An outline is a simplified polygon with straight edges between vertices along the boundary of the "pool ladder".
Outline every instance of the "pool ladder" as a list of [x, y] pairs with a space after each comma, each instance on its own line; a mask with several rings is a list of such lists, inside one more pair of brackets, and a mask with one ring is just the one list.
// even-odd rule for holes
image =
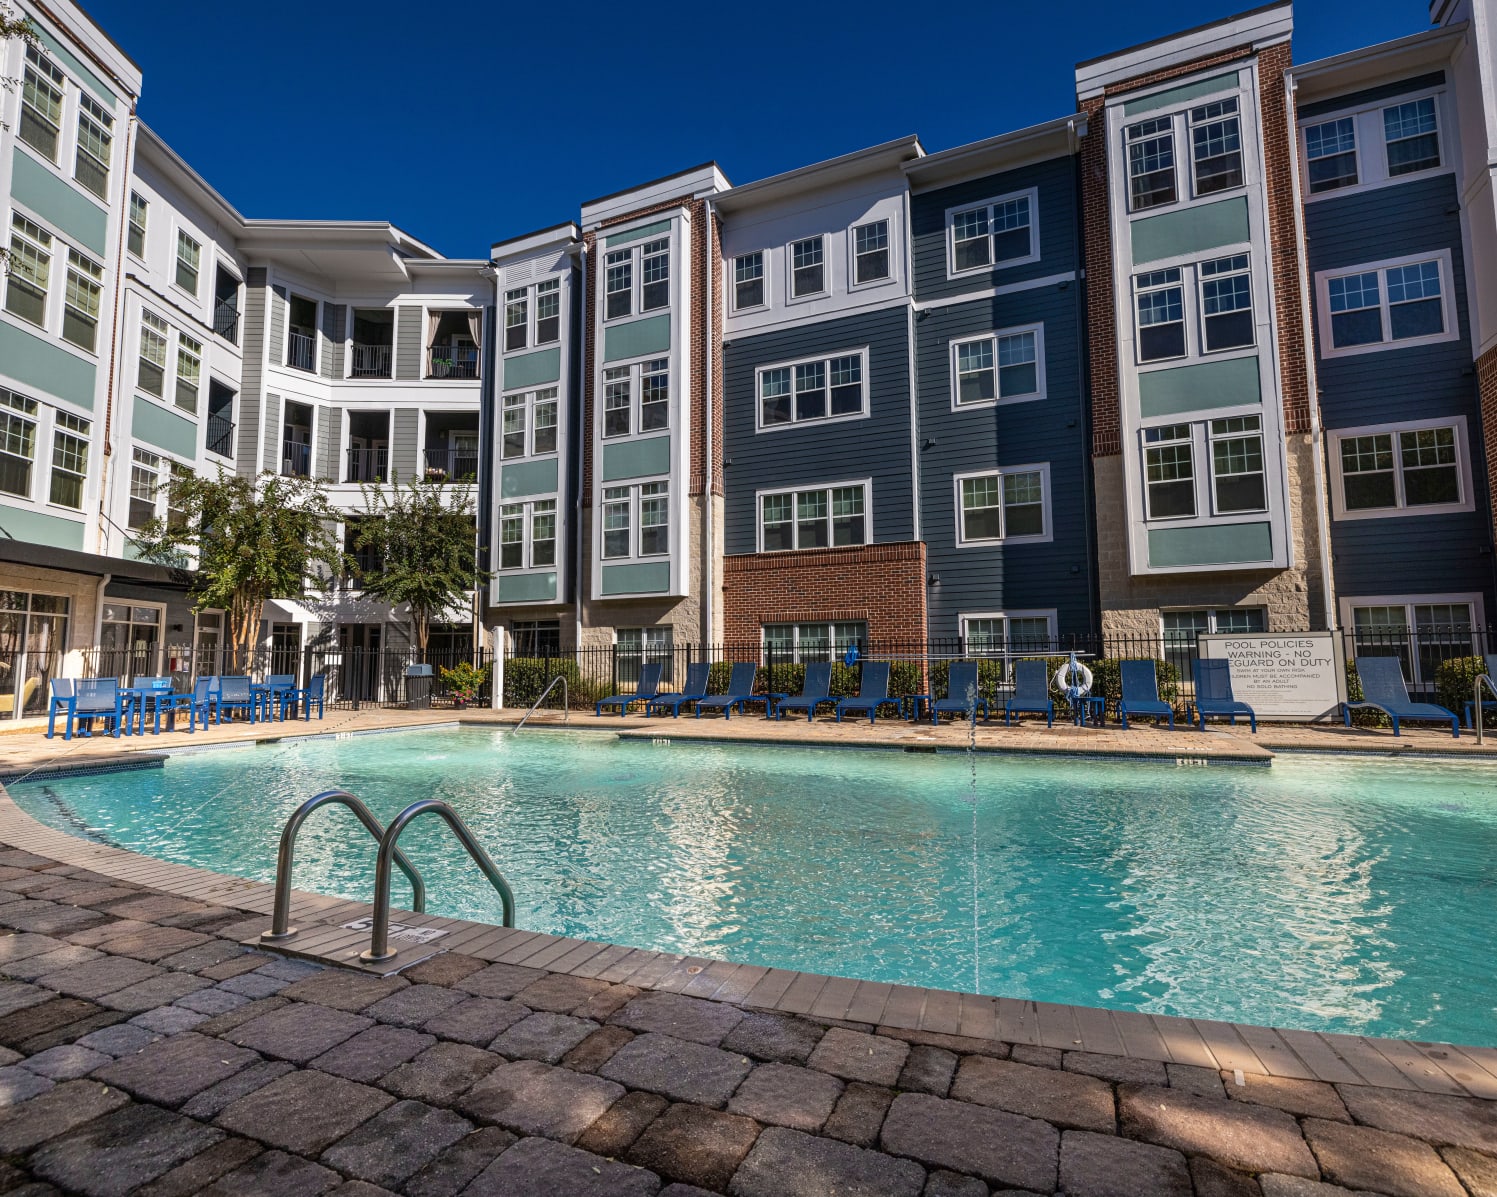
[[412, 886], [412, 908], [417, 914], [425, 911], [425, 884], [419, 872], [398, 847], [399, 838], [413, 821], [426, 813], [441, 816], [502, 899], [503, 927], [515, 926], [513, 893], [507, 881], [463, 820], [449, 804], [435, 799], [422, 799], [406, 807], [384, 828], [363, 802], [349, 792], [337, 789], [320, 793], [301, 805], [288, 819], [281, 836], [278, 854], [272, 926], [259, 937], [263, 943], [274, 945], [292, 940], [299, 930], [290, 926], [291, 881], [296, 834], [309, 815], [324, 806], [335, 803], [349, 808], [379, 844], [376, 867], [375, 896], [370, 948], [359, 954], [365, 963], [382, 963], [395, 957], [399, 951], [389, 946], [392, 868], [399, 867]]
[[558, 674], [551, 680], [514, 728], [512, 734], [517, 734], [559, 682], [562, 686], [564, 723], [569, 722], [569, 713], [570, 709], [567, 683], [564, 675]]

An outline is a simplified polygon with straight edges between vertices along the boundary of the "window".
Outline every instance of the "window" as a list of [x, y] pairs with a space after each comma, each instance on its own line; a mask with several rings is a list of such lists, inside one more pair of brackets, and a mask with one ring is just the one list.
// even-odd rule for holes
[[854, 485], [760, 495], [761, 552], [860, 545], [868, 543], [867, 500], [866, 483]]
[[58, 412], [55, 421], [49, 498], [52, 503], [74, 509], [82, 510], [84, 486], [87, 470], [90, 421], [65, 412]]
[[612, 319], [632, 314], [633, 282], [633, 251], [626, 249], [609, 252], [605, 257], [605, 319]]
[[953, 396], [953, 406], [968, 406], [990, 403], [996, 400], [1032, 399], [1043, 397], [1042, 334], [1040, 326], [1031, 329], [1002, 332], [975, 340], [953, 342], [955, 388]]
[[1434, 168], [1440, 165], [1439, 141], [1434, 97], [1427, 97], [1384, 109], [1383, 116], [1389, 176], [1396, 176]]
[[30, 498], [32, 464], [35, 454], [38, 403], [34, 400], [5, 389], [0, 389], [0, 492], [24, 498]]
[[1126, 134], [1128, 158], [1130, 209], [1136, 211], [1172, 203], [1178, 199], [1175, 168], [1173, 123], [1170, 117], [1159, 117], [1140, 122], [1128, 127]]
[[[669, 303], [670, 271], [670, 237], [659, 237], [639, 245], [609, 251], [604, 258], [604, 319], [614, 319], [667, 307]], [[636, 300], [636, 278], [638, 282], [638, 295]]]
[[951, 243], [951, 273], [1005, 266], [1038, 258], [1038, 247], [1033, 224], [1033, 207], [1036, 193], [1032, 190], [1023, 194], [1001, 198], [979, 206], [948, 212]]
[[1317, 194], [1343, 187], [1355, 185], [1359, 182], [1354, 119], [1349, 116], [1306, 127], [1305, 133], [1310, 194]]
[[503, 404], [502, 457], [508, 459], [555, 452], [557, 448], [558, 406], [558, 389], [552, 387], [536, 391], [505, 396]]
[[1435, 259], [1413, 260], [1401, 259], [1373, 265], [1353, 273], [1319, 276], [1321, 307], [1321, 352], [1326, 355], [1453, 339], [1456, 334], [1446, 316], [1444, 281], [1450, 269], [1448, 250]]
[[664, 481], [627, 486], [605, 487], [603, 491], [603, 538], [602, 555], [606, 559], [665, 555], [669, 553], [670, 514], [669, 509], [669, 485]]
[[1183, 297], [1180, 268], [1175, 267], [1137, 275], [1135, 281], [1139, 331], [1138, 359], [1144, 363], [1185, 356], [1186, 350]]
[[20, 138], [54, 164], [57, 160], [63, 101], [64, 75], [35, 45], [26, 47], [21, 112], [18, 132]]
[[1004, 541], [1049, 539], [1047, 509], [1048, 503], [1048, 467], [1020, 467], [976, 475], [959, 476], [956, 480], [958, 500], [958, 545]]
[[75, 251], [69, 248], [62, 332], [62, 338], [90, 352], [95, 351], [101, 298], [103, 272], [102, 267]]
[[646, 242], [642, 248], [642, 274], [640, 311], [645, 312], [665, 307], [669, 305], [670, 243], [668, 237]]
[[1200, 263], [1198, 270], [1200, 280], [1204, 351], [1210, 352], [1251, 346], [1254, 342], [1254, 332], [1248, 255], [1240, 254]]
[[130, 481], [130, 496], [127, 523], [131, 530], [143, 530], [157, 514], [157, 493], [163, 460], [160, 456], [136, 446], [133, 453]]
[[1179, 677], [1187, 679], [1192, 676], [1192, 663], [1198, 658], [1197, 639], [1199, 635], [1212, 633], [1249, 635], [1267, 633], [1266, 609], [1258, 607], [1166, 611], [1161, 613], [1165, 658], [1174, 664]]
[[533, 288], [523, 287], [507, 290], [505, 294], [504, 313], [504, 348], [506, 352], [525, 349], [532, 341], [530, 318], [532, 307], [532, 289], [535, 321], [533, 339], [534, 344], [542, 345], [558, 341], [560, 334], [560, 280], [553, 279], [537, 283]]
[[[168, 489], [166, 497], [166, 518], [167, 526], [172, 529], [181, 529], [186, 527], [188, 518], [187, 510], [182, 505], [182, 495], [179, 485]], [[177, 462], [170, 462], [170, 478], [172, 483], [179, 484], [193, 477], [192, 468]]]
[[1343, 599], [1343, 619], [1351, 624], [1357, 655], [1396, 656], [1401, 660], [1404, 675], [1411, 688], [1425, 690], [1433, 688], [1440, 665], [1448, 659], [1470, 656], [1480, 649], [1473, 636], [1481, 610], [1478, 595], [1425, 595]]
[[1195, 489], [1190, 425], [1178, 424], [1148, 429], [1145, 433], [1146, 448], [1145, 454], [1148, 518], [1154, 519], [1194, 517], [1196, 513]]
[[500, 516], [500, 569], [554, 567], [556, 559], [557, 502], [554, 498], [502, 505]]
[[543, 345], [558, 341], [560, 334], [560, 280], [554, 279], [536, 284], [536, 345]]
[[177, 286], [196, 296], [198, 288], [201, 247], [198, 242], [182, 230], [178, 230], [175, 279]]
[[604, 373], [603, 436], [607, 438], [668, 429], [670, 412], [669, 358], [657, 358], [628, 366], [605, 368]]
[[47, 293], [50, 275], [52, 236], [44, 229], [17, 213], [13, 213], [6, 295], [6, 310], [34, 324], [45, 325]]
[[93, 97], [80, 93], [77, 148], [75, 166], [75, 177], [82, 186], [101, 199], [107, 198], [111, 151], [113, 117]]
[[812, 421], [856, 417], [867, 413], [866, 349], [855, 353], [779, 366], [761, 368], [758, 373], [760, 429]]
[[770, 664], [827, 662], [841, 660], [849, 647], [864, 644], [867, 636], [866, 624], [859, 622], [840, 623], [804, 623], [763, 625], [762, 632], [765, 662]]
[[661, 678], [664, 683], [670, 681], [672, 674], [673, 653], [672, 648], [672, 630], [668, 627], [622, 628], [616, 630], [616, 669], [620, 685], [638, 685], [641, 665], [646, 662], [657, 662], [661, 664]]
[[1266, 484], [1260, 416], [1253, 415], [1214, 419], [1209, 424], [1212, 461], [1213, 495], [1216, 515], [1264, 511], [1267, 507]]
[[1205, 195], [1241, 186], [1244, 180], [1237, 97], [1232, 97], [1193, 108], [1190, 113], [1192, 156], [1196, 196]]
[[148, 310], [143, 309], [141, 315], [140, 348], [137, 385], [141, 389], [159, 398], [164, 396], [164, 383], [167, 358], [167, 338], [169, 327], [163, 319]]
[[555, 620], [545, 621], [513, 621], [510, 631], [514, 655], [520, 657], [542, 658], [560, 655], [560, 622]]
[[761, 250], [737, 257], [734, 261], [734, 311], [740, 311], [763, 306], [765, 301], [764, 255]]
[[818, 236], [794, 242], [790, 246], [792, 263], [791, 284], [791, 297], [796, 298], [820, 294], [826, 290], [824, 270], [824, 237]]
[[1335, 492], [1337, 518], [1355, 518], [1357, 514], [1414, 514], [1470, 508], [1469, 464], [1465, 444], [1464, 421], [1445, 425], [1408, 425], [1341, 432], [1333, 458], [1333, 469], [1339, 466], [1340, 482]]
[[505, 312], [505, 338], [504, 347], [506, 351], [523, 349], [527, 346], [528, 328], [528, 290], [523, 288], [506, 291]]
[[202, 347], [201, 343], [183, 334], [179, 334], [178, 341], [177, 367], [175, 391], [175, 403], [180, 409], [196, 414], [198, 407]]
[[7, 589], [0, 591], [0, 628], [4, 632], [7, 667], [0, 704], [0, 717], [13, 718], [43, 714], [48, 706], [47, 679], [64, 673], [62, 658], [69, 642], [68, 632], [70, 601], [68, 597]]
[[136, 257], [143, 259], [145, 255], [145, 240], [147, 224], [148, 202], [136, 192], [131, 192], [129, 202], [128, 230], [127, 245], [128, 251]]
[[960, 620], [961, 633], [966, 651], [973, 654], [998, 654], [1006, 651], [1044, 653], [1051, 649], [1055, 639], [1055, 611], [962, 616]]
[[891, 275], [889, 248], [889, 223], [886, 219], [853, 227], [854, 255], [854, 285], [861, 285], [888, 279]]

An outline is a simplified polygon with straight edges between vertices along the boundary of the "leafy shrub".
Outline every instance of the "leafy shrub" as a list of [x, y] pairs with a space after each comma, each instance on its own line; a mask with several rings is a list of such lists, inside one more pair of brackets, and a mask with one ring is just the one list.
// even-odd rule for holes
[[[1479, 656], [1448, 659], [1440, 663], [1436, 672], [1436, 694], [1435, 701], [1464, 719], [1465, 706], [1474, 700], [1474, 688], [1477, 678], [1488, 673], [1487, 658]], [[1484, 727], [1497, 724], [1497, 711], [1483, 710]], [[1482, 696], [1484, 702], [1497, 701], [1484, 686]]]
[[[580, 669], [575, 660], [568, 658], [531, 658], [515, 657], [505, 661], [503, 702], [505, 707], [529, 708], [538, 699], [548, 683], [558, 674], [566, 678], [569, 704], [574, 708], [589, 706], [601, 695], [593, 696], [583, 680]], [[560, 694], [553, 694], [547, 701], [560, 705]]]

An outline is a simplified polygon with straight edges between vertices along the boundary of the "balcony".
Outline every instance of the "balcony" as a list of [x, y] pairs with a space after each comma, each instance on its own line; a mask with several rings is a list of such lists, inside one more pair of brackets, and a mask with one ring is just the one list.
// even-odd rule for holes
[[234, 455], [234, 443], [235, 423], [224, 415], [210, 414], [206, 424], [206, 451], [231, 459]]
[[285, 440], [282, 447], [281, 475], [293, 477], [310, 477], [311, 455], [311, 448], [310, 444], [289, 440]]
[[425, 451], [426, 476], [430, 479], [440, 478], [445, 483], [472, 483], [476, 481], [479, 467], [479, 455], [476, 448], [447, 448]]
[[221, 301], [215, 304], [213, 326], [215, 334], [234, 344], [238, 345], [238, 330], [240, 314], [235, 303]]
[[386, 308], [372, 309], [354, 308], [351, 333], [351, 355], [349, 377], [355, 378], [389, 379], [393, 377], [392, 368], [394, 333], [394, 310]]
[[378, 445], [370, 448], [352, 448], [347, 451], [345, 481], [351, 483], [385, 483], [388, 479], [388, 445]]
[[315, 367], [315, 334], [293, 329], [288, 333], [286, 366], [311, 373]]
[[350, 378], [365, 378], [388, 379], [392, 377], [392, 347], [387, 344], [363, 344], [354, 341], [351, 345]]
[[428, 351], [427, 378], [432, 379], [463, 380], [478, 379], [478, 348], [469, 342], [433, 344]]

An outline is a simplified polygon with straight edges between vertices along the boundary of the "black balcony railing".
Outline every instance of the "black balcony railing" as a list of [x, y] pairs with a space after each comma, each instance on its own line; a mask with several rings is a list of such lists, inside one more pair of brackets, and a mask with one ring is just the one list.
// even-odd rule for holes
[[315, 336], [310, 334], [293, 330], [288, 333], [286, 366], [308, 372], [313, 372], [315, 365]]
[[350, 378], [391, 378], [392, 349], [391, 345], [363, 344], [355, 342], [351, 344]]
[[226, 457], [234, 457], [234, 443], [235, 423], [223, 415], [210, 413], [206, 426], [206, 448], [210, 452]]
[[355, 448], [347, 450], [347, 460], [345, 481], [352, 483], [382, 483], [388, 481], [388, 446], [381, 445], [369, 448]]
[[238, 345], [238, 328], [240, 313], [235, 303], [221, 302], [216, 304], [214, 312], [214, 333], [234, 344]]
[[285, 476], [310, 477], [311, 449], [309, 444], [290, 441], [284, 441], [282, 450], [281, 474]]
[[478, 375], [478, 348], [471, 344], [449, 344], [435, 344], [429, 348], [427, 377], [435, 379], [476, 379]]
[[479, 465], [479, 456], [476, 449], [440, 449], [425, 451], [425, 464], [428, 477], [441, 476], [441, 480], [449, 483], [476, 482]]

